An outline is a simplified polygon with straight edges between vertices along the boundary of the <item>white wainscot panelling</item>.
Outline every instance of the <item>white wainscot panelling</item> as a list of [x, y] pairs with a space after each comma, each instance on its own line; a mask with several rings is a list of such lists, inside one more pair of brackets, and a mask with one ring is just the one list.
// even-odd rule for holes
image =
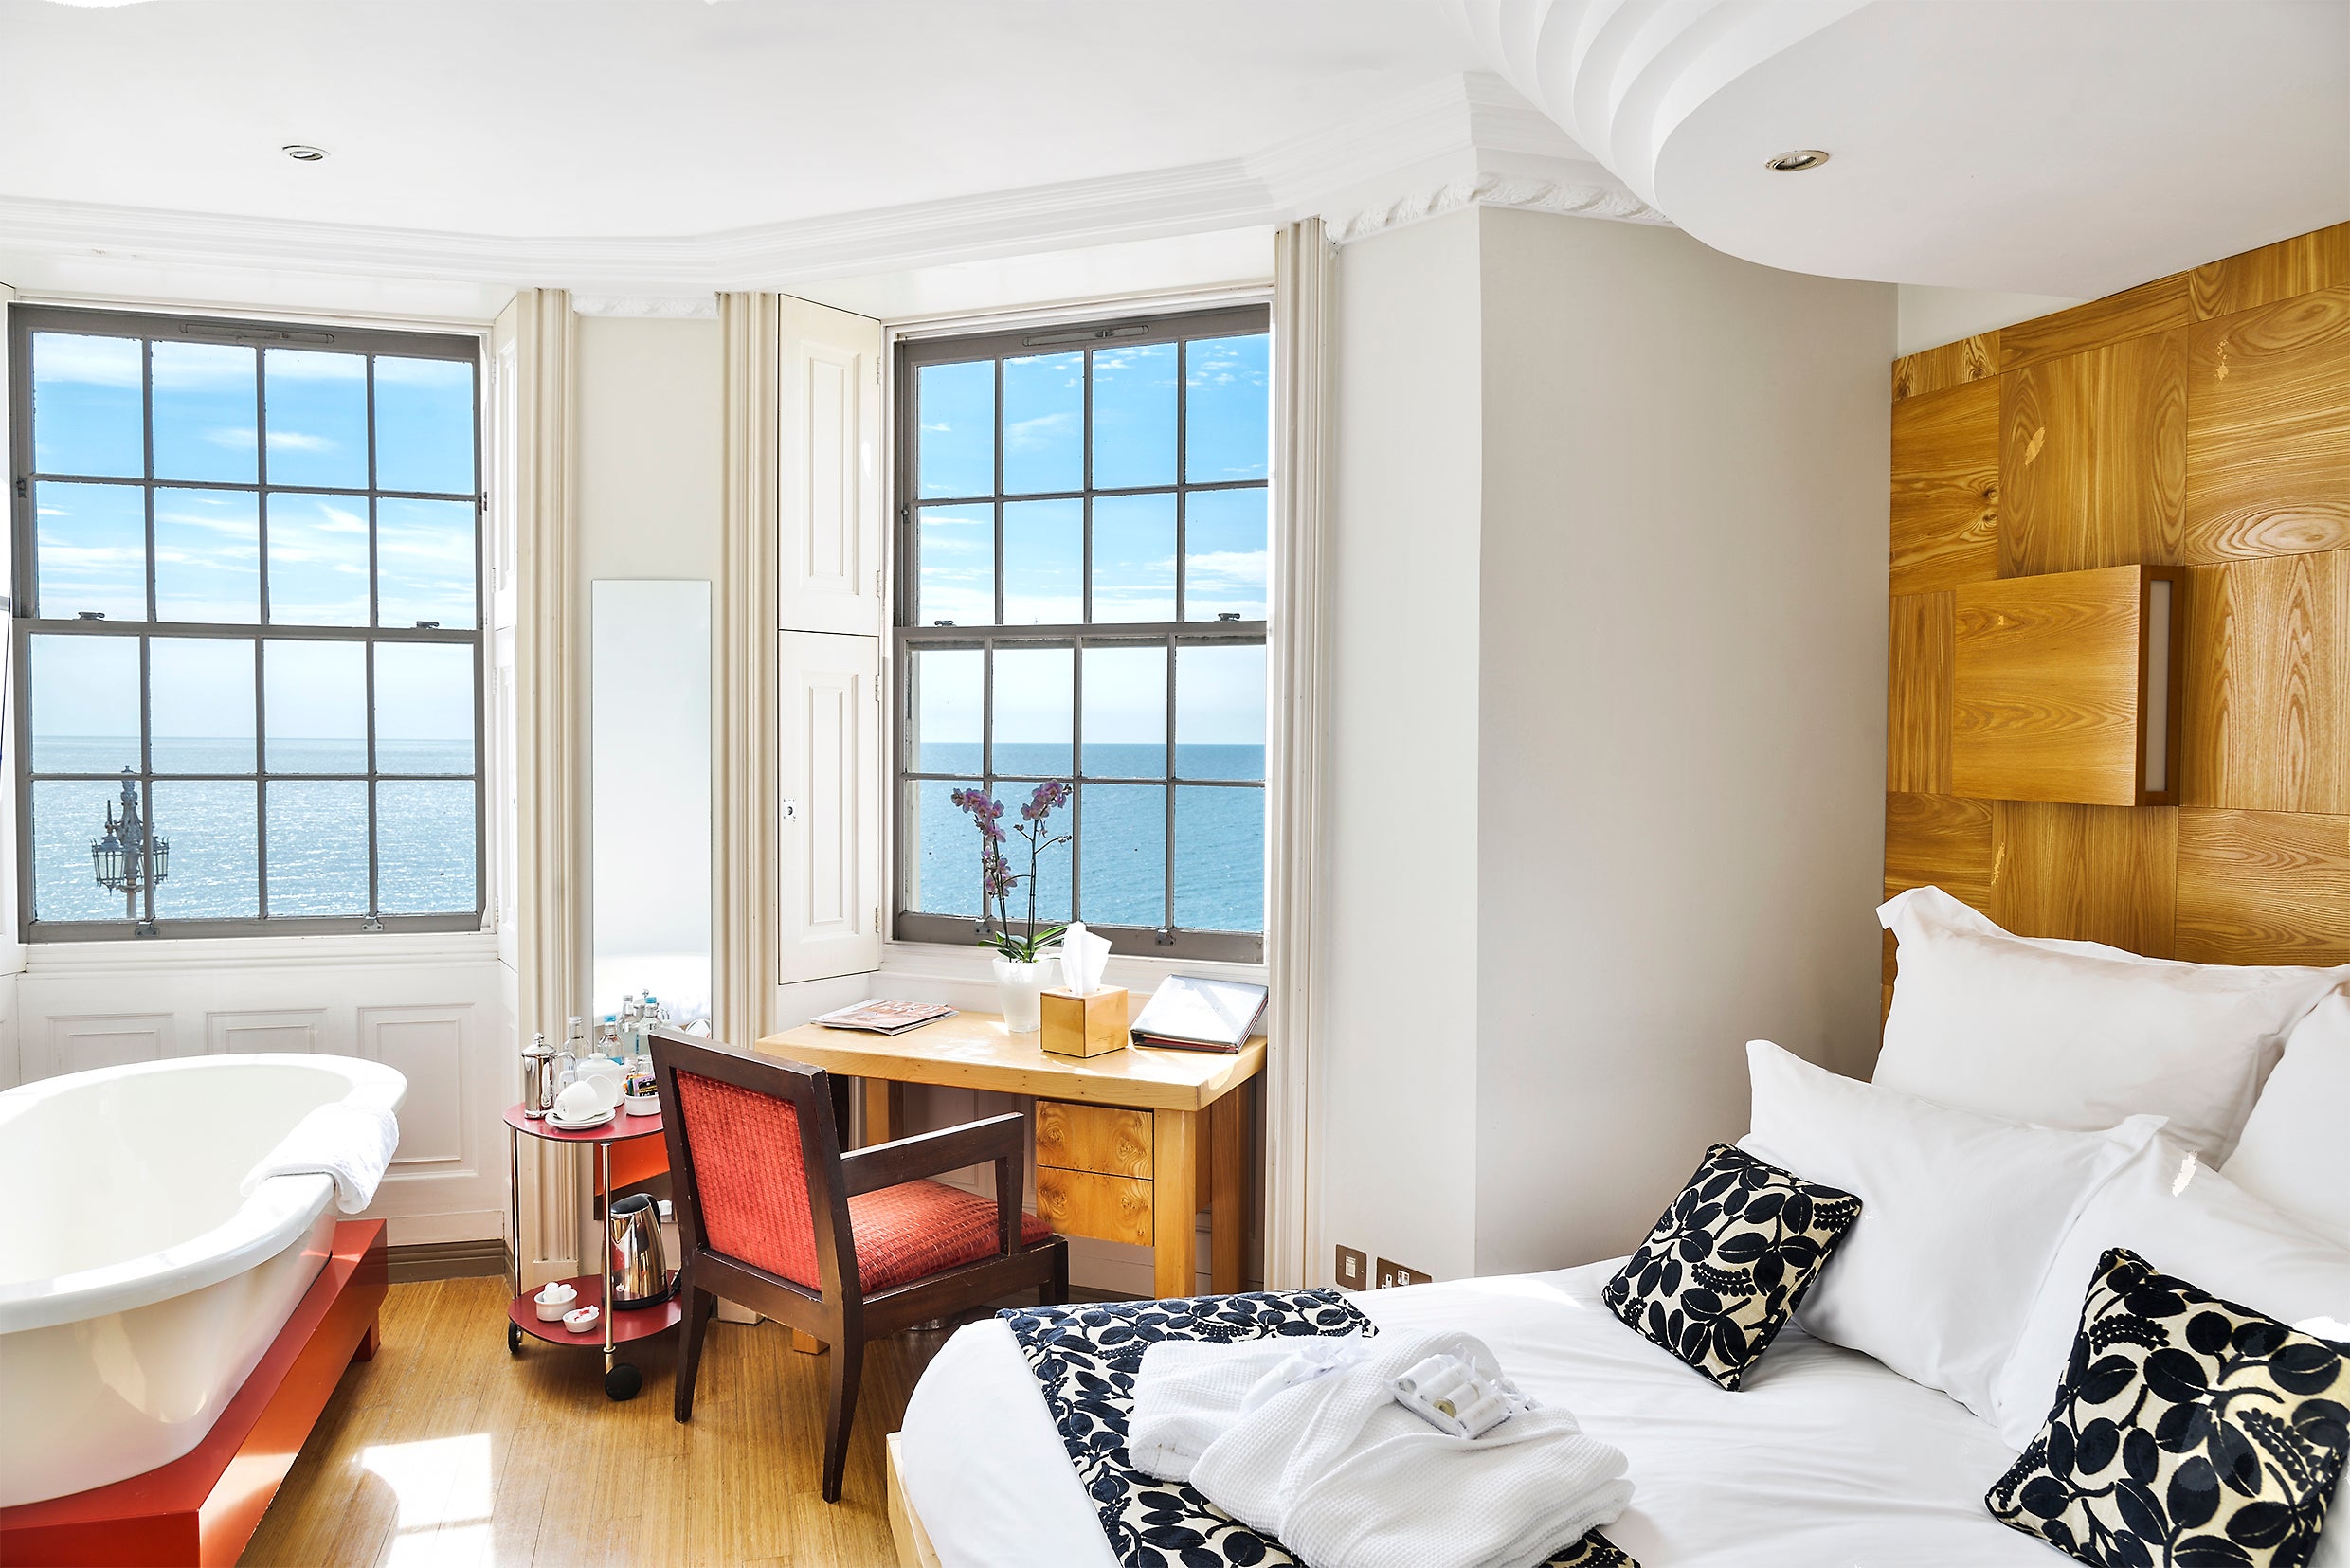
[[778, 691], [782, 712], [779, 778], [789, 810], [780, 822], [780, 978], [788, 982], [873, 970], [880, 962], [879, 838], [872, 803], [877, 796], [879, 717], [875, 694], [878, 669], [877, 639], [794, 632], [780, 637]]
[[154, 1060], [175, 1054], [174, 1018], [170, 1013], [56, 1016], [48, 1019], [46, 1061], [26, 1063], [27, 1077], [46, 1077], [107, 1067]]
[[316, 1053], [321, 1049], [320, 1036], [328, 1013], [324, 1007], [208, 1013], [205, 1021], [207, 1053], [212, 1054], [260, 1053]]
[[466, 1118], [465, 1026], [469, 1005], [405, 1008], [361, 1008], [358, 1014], [359, 1054], [397, 1069], [407, 1077], [407, 1093], [400, 1112], [401, 1139], [388, 1181], [458, 1175], [474, 1163]]
[[778, 626], [783, 629], [876, 636], [885, 624], [883, 565], [884, 505], [880, 473], [881, 327], [872, 319], [786, 297], [783, 302], [779, 409], [778, 564]]

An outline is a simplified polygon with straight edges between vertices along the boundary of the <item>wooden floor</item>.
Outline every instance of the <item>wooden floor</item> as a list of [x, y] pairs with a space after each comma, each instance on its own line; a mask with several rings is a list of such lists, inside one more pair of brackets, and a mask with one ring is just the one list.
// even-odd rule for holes
[[628, 1347], [646, 1382], [635, 1400], [615, 1405], [603, 1395], [601, 1356], [526, 1341], [519, 1356], [506, 1352], [503, 1278], [473, 1278], [391, 1286], [378, 1357], [351, 1367], [242, 1560], [291, 1568], [417, 1568], [421, 1565], [724, 1564], [771, 1568], [895, 1568], [886, 1513], [882, 1439], [898, 1426], [909, 1390], [947, 1335], [919, 1331], [870, 1345], [841, 1502], [828, 1506], [819, 1495], [825, 1358], [794, 1352], [778, 1325], [711, 1325], [692, 1423], [672, 1419], [674, 1334]]

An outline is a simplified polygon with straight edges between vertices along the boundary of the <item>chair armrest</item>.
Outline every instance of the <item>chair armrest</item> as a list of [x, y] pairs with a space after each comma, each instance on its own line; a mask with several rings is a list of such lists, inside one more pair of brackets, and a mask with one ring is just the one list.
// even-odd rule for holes
[[1021, 1163], [1024, 1157], [1025, 1118], [1018, 1113], [1007, 1113], [841, 1154], [841, 1169], [846, 1196], [853, 1196], [979, 1164], [1005, 1161]]

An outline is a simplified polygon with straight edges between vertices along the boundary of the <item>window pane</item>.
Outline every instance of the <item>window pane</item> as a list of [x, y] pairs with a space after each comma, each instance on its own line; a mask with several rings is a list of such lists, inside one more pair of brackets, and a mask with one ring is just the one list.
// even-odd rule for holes
[[[367, 771], [365, 664], [366, 645], [360, 642], [272, 640], [263, 642], [266, 769], [271, 772], [359, 774]], [[274, 846], [277, 825], [275, 806], [270, 807], [270, 830]]]
[[256, 785], [249, 782], [158, 780], [153, 786], [154, 829], [169, 847], [166, 876], [155, 886], [155, 915], [161, 919], [256, 918], [260, 915], [257, 844]]
[[378, 356], [374, 361], [377, 489], [433, 492], [470, 496], [475, 493], [475, 433], [474, 366], [461, 361]]
[[1185, 480], [1194, 484], [1265, 478], [1268, 475], [1270, 429], [1269, 336], [1262, 334], [1192, 341], [1186, 344]]
[[994, 495], [994, 360], [923, 366], [917, 369], [917, 445], [918, 493], [923, 498], [982, 496]]
[[1087, 648], [1082, 653], [1082, 772], [1089, 777], [1163, 777], [1166, 774], [1166, 712], [1167, 650], [1162, 645]]
[[982, 766], [985, 657], [981, 649], [915, 649], [910, 652], [913, 725], [908, 750], [914, 771], [977, 775]]
[[34, 918], [42, 920], [120, 920], [126, 918], [124, 895], [106, 890], [96, 881], [91, 844], [103, 836], [109, 806], [118, 802], [120, 784], [103, 780], [83, 781], [39, 781], [32, 784], [33, 884]]
[[256, 351], [239, 345], [156, 340], [152, 346], [154, 477], [161, 479], [255, 483], [257, 477]]
[[915, 624], [987, 625], [994, 622], [994, 570], [995, 544], [992, 507], [921, 507], [917, 513], [919, 576]]
[[378, 625], [409, 628], [421, 622], [433, 622], [445, 628], [470, 628], [476, 625], [476, 510], [473, 502], [416, 500], [392, 497], [377, 501]]
[[159, 489], [155, 493], [154, 532], [157, 620], [165, 621], [251, 623], [260, 621], [260, 538], [258, 496], [249, 492]]
[[1185, 620], [1213, 621], [1228, 613], [1252, 622], [1266, 617], [1268, 568], [1268, 489], [1192, 492], [1186, 498], [1184, 527]]
[[1003, 510], [1004, 623], [1024, 625], [1075, 623], [1083, 621], [1083, 502], [1072, 498], [1005, 504]]
[[293, 782], [272, 780], [265, 784], [268, 913], [274, 917], [362, 914], [368, 912], [368, 786], [363, 781]]
[[976, 781], [912, 781], [905, 787], [906, 809], [913, 826], [906, 865], [905, 907], [912, 911], [977, 917], [980, 912], [980, 834], [972, 820], [950, 802], [956, 789], [977, 787]]
[[1093, 622], [1167, 622], [1175, 619], [1175, 498], [1171, 492], [1098, 498], [1093, 504]]
[[1084, 484], [1083, 356], [1082, 352], [1006, 359], [1003, 363], [1003, 482], [1006, 495], [1079, 490]]
[[363, 355], [272, 348], [264, 352], [264, 412], [268, 481], [274, 484], [364, 490], [369, 484], [366, 361]]
[[140, 766], [139, 691], [139, 639], [130, 637], [53, 635], [33, 635], [28, 640], [32, 768], [41, 772], [110, 773]]
[[476, 785], [470, 781], [385, 782], [377, 785], [377, 866], [379, 912], [410, 914], [469, 912], [478, 908], [476, 886]]
[[376, 771], [388, 773], [470, 773], [474, 766], [474, 648], [467, 644], [380, 643], [375, 645]]
[[142, 343], [133, 338], [35, 332], [31, 337], [34, 470], [43, 473], [137, 478], [145, 473], [141, 380]]
[[1179, 927], [1193, 929], [1252, 932], [1263, 929], [1264, 836], [1264, 791], [1257, 787], [1194, 786], [1176, 788], [1175, 920]]
[[1182, 647], [1177, 653], [1177, 775], [1184, 778], [1263, 780], [1266, 724], [1266, 665], [1264, 645], [1217, 645]]
[[1093, 486], [1099, 490], [1172, 484], [1176, 478], [1176, 345], [1168, 343], [1099, 350], [1093, 354], [1094, 402]]
[[1072, 770], [1074, 651], [1064, 648], [1003, 648], [995, 653], [993, 701], [993, 770], [999, 776], [1066, 779]]
[[1114, 785], [1089, 784], [1081, 786], [1083, 813], [1082, 897], [1084, 919], [1091, 923], [1157, 928], [1166, 922], [1166, 788], [1161, 785]]
[[269, 621], [277, 624], [368, 625], [369, 622], [368, 500], [364, 496], [314, 496], [273, 492], [267, 496]]
[[242, 773], [255, 771], [255, 644], [251, 640], [156, 638], [150, 644], [150, 704], [152, 768], [158, 773]]
[[[1013, 875], [1019, 879], [1012, 888], [1004, 910], [1014, 932], [1025, 934], [1032, 914], [1038, 928], [1071, 919], [1071, 813], [1066, 803], [1051, 815], [1040, 835], [1044, 845], [1032, 860], [1030, 842], [1019, 832], [1021, 808], [1028, 802], [1036, 786], [1023, 781], [998, 781], [995, 795], [1003, 803], [1006, 838], [1002, 847]], [[977, 831], [972, 828], [972, 854], [977, 854]], [[1031, 902], [1032, 862], [1035, 897]]]
[[146, 559], [145, 496], [141, 486], [41, 483], [34, 487], [38, 610], [45, 619], [66, 620], [93, 614], [118, 621], [144, 621], [147, 613], [145, 578]]

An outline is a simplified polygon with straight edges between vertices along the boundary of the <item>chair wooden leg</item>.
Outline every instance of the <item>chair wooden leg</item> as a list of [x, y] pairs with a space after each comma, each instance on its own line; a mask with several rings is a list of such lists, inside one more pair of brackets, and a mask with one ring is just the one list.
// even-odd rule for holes
[[1065, 1240], [1057, 1237], [1046, 1243], [1054, 1249], [1054, 1255], [1052, 1275], [1042, 1299], [1042, 1305], [1066, 1304], [1070, 1299], [1068, 1253]]
[[859, 1389], [863, 1345], [861, 1339], [842, 1335], [830, 1348], [829, 1409], [822, 1479], [822, 1497], [827, 1504], [839, 1502], [841, 1492], [847, 1448]]
[[694, 1396], [708, 1323], [716, 1310], [715, 1293], [687, 1286], [680, 1330], [681, 1339], [675, 1376], [674, 1412], [677, 1422], [690, 1421]]

